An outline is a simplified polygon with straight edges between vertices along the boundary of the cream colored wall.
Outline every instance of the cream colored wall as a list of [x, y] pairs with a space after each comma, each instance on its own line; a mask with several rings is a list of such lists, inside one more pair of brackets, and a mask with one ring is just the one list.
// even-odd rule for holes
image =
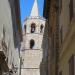
[[36, 69], [31, 70], [33, 69], [27, 69], [29, 70], [25, 69], [25, 71], [23, 68], [21, 71], [21, 75], [36, 75], [34, 74], [39, 75], [40, 75], [40, 72], [38, 68], [38, 70]]
[[23, 64], [24, 65], [20, 68], [22, 68], [21, 71], [21, 75], [32, 75], [37, 74], [35, 75], [40, 75], [40, 63], [42, 60], [43, 54], [41, 49], [41, 51], [39, 50], [26, 50], [22, 58], [24, 59]]

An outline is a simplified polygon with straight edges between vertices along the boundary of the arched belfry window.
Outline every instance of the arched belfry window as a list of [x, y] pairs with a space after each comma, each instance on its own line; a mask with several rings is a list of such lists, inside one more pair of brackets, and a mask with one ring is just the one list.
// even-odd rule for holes
[[34, 33], [35, 31], [35, 23], [32, 23], [31, 26], [31, 33]]
[[35, 43], [33, 39], [31, 39], [30, 42], [30, 48], [33, 49]]
[[44, 32], [43, 31], [43, 26], [44, 28], [43, 23], [40, 27], [40, 33]]

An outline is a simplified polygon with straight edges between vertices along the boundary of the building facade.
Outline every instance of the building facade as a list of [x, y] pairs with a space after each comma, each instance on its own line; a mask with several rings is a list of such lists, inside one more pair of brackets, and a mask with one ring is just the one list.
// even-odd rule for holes
[[59, 56], [59, 64], [58, 62], [59, 66], [59, 74], [66, 75], [75, 75], [75, 49], [74, 51], [75, 47], [74, 45], [75, 43], [75, 38], [74, 40], [75, 36], [74, 34], [75, 32], [75, 21], [74, 23], [75, 19], [75, 0], [65, 0], [67, 1], [63, 0], [59, 0], [62, 2], [60, 2], [61, 6], [60, 4], [59, 18], [59, 31], [60, 37], [59, 35], [60, 39], [60, 43]]
[[49, 61], [47, 62], [51, 64], [48, 64], [49, 68], [48, 69], [48, 75], [74, 75], [75, 73], [75, 55], [74, 44], [75, 42], [74, 37], [75, 25], [74, 27], [75, 23], [74, 21], [75, 19], [75, 4], [74, 6], [75, 0], [45, 0], [44, 5], [44, 16], [47, 20], [48, 27], [49, 33], [48, 33], [50, 40], [49, 38], [50, 45], [49, 43], [50, 47], [48, 51], [49, 52], [48, 59]]
[[22, 40], [22, 38], [21, 33], [22, 35], [21, 28], [20, 16], [20, 12], [19, 1], [18, 0], [14, 1], [16, 0], [0, 0], [0, 75], [2, 75], [10, 73], [15, 75], [19, 75], [19, 64], [18, 66], [20, 59], [20, 55], [19, 57], [20, 52], [19, 54], [20, 46], [22, 44], [20, 44]]
[[38, 9], [37, 0], [34, 0], [33, 8], [32, 8], [30, 16], [25, 19], [24, 23], [24, 27], [23, 40], [23, 47], [21, 51], [22, 62], [21, 65], [21, 75], [36, 75], [34, 74], [39, 75], [47, 75], [46, 72], [46, 64], [47, 52], [48, 48], [47, 50], [48, 42], [47, 44], [48, 41], [45, 35], [45, 31], [46, 33], [45, 29], [46, 25], [45, 27], [45, 19], [43, 17], [39, 17]]
[[59, 43], [59, 27], [58, 20], [59, 22], [58, 11], [58, 1], [54, 0], [45, 0], [44, 3], [44, 13], [43, 14], [44, 16], [47, 20], [47, 22], [46, 22], [48, 26], [48, 39], [49, 37], [48, 41], [49, 39], [49, 44], [48, 57], [48, 75], [58, 75], [58, 57]]

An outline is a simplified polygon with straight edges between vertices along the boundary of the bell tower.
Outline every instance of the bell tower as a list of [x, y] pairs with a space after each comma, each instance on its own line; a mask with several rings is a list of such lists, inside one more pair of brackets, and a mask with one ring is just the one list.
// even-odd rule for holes
[[21, 53], [22, 57], [22, 62], [21, 71], [21, 75], [40, 75], [40, 64], [42, 60], [43, 54], [42, 43], [44, 31], [45, 25], [45, 19], [41, 17], [39, 17], [38, 8], [37, 0], [34, 0], [34, 2], [31, 12], [30, 17], [27, 17], [24, 22], [24, 27], [23, 42], [24, 48], [22, 54]]

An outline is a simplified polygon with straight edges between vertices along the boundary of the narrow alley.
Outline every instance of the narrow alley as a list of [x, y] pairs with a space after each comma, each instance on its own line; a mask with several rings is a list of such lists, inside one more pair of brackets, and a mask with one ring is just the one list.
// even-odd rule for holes
[[0, 75], [75, 75], [75, 0], [0, 0]]

